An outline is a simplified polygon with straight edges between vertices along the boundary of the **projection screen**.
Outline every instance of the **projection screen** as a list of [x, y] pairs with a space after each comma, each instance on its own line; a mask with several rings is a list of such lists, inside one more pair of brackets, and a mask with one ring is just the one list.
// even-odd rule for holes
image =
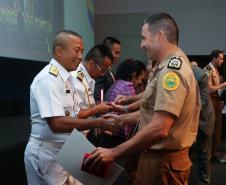
[[[52, 42], [54, 37], [57, 32], [63, 29], [71, 29], [78, 32], [84, 38], [85, 48], [87, 48], [94, 43], [93, 24], [93, 0], [0, 0], [0, 56], [4, 57], [20, 59], [25, 59], [33, 61], [37, 61], [48, 62], [51, 56], [52, 48]], [[79, 15], [75, 13], [79, 11]]]

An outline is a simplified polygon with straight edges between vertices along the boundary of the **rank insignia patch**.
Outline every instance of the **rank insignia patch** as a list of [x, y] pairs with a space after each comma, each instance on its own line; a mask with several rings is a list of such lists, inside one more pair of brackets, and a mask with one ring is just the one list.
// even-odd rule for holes
[[56, 68], [58, 67], [52, 66], [51, 66], [49, 70], [49, 73], [57, 77], [59, 72], [60, 71]]
[[180, 81], [178, 75], [174, 72], [169, 72], [165, 74], [163, 78], [162, 84], [165, 89], [170, 90], [174, 90], [178, 88]]
[[179, 70], [182, 64], [182, 62], [180, 58], [172, 58], [169, 62], [167, 67], [170, 68], [174, 69], [178, 69]]
[[81, 81], [83, 81], [84, 75], [82, 71], [78, 71], [77, 74], [77, 78]]

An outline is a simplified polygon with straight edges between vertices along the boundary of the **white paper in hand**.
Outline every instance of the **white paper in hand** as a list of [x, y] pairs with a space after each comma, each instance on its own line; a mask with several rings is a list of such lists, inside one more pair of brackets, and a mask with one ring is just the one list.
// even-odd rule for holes
[[85, 185], [112, 185], [123, 171], [123, 168], [118, 165], [119, 164], [114, 163], [110, 165], [109, 165], [106, 177], [104, 178], [98, 177], [88, 173], [81, 170], [84, 154], [92, 152], [95, 148], [95, 146], [90, 143], [83, 134], [78, 131], [78, 130], [74, 129], [72, 133], [70, 135], [60, 151], [57, 155], [57, 159], [58, 163], [62, 165], [64, 168], [66, 170], [77, 179], [82, 183]]

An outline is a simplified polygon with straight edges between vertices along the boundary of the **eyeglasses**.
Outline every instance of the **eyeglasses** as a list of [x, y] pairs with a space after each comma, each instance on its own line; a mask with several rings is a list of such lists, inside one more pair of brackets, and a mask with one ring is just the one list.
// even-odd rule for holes
[[111, 70], [111, 67], [110, 67], [107, 69], [101, 69], [101, 67], [97, 64], [95, 62], [95, 64], [102, 75], [103, 74], [107, 72], [107, 71]]

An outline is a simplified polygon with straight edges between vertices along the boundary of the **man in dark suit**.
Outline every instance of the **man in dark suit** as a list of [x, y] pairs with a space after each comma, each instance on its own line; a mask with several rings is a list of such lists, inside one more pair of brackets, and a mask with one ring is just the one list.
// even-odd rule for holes
[[198, 153], [198, 159], [197, 161], [198, 165], [198, 169], [197, 184], [200, 185], [209, 185], [210, 183], [211, 168], [210, 157], [212, 141], [212, 137], [214, 128], [215, 120], [215, 116], [213, 107], [211, 99], [209, 95], [208, 82], [208, 77], [204, 70], [195, 65], [195, 61], [191, 62], [193, 71], [199, 87], [201, 100], [201, 108], [200, 115], [199, 126], [196, 145]]

